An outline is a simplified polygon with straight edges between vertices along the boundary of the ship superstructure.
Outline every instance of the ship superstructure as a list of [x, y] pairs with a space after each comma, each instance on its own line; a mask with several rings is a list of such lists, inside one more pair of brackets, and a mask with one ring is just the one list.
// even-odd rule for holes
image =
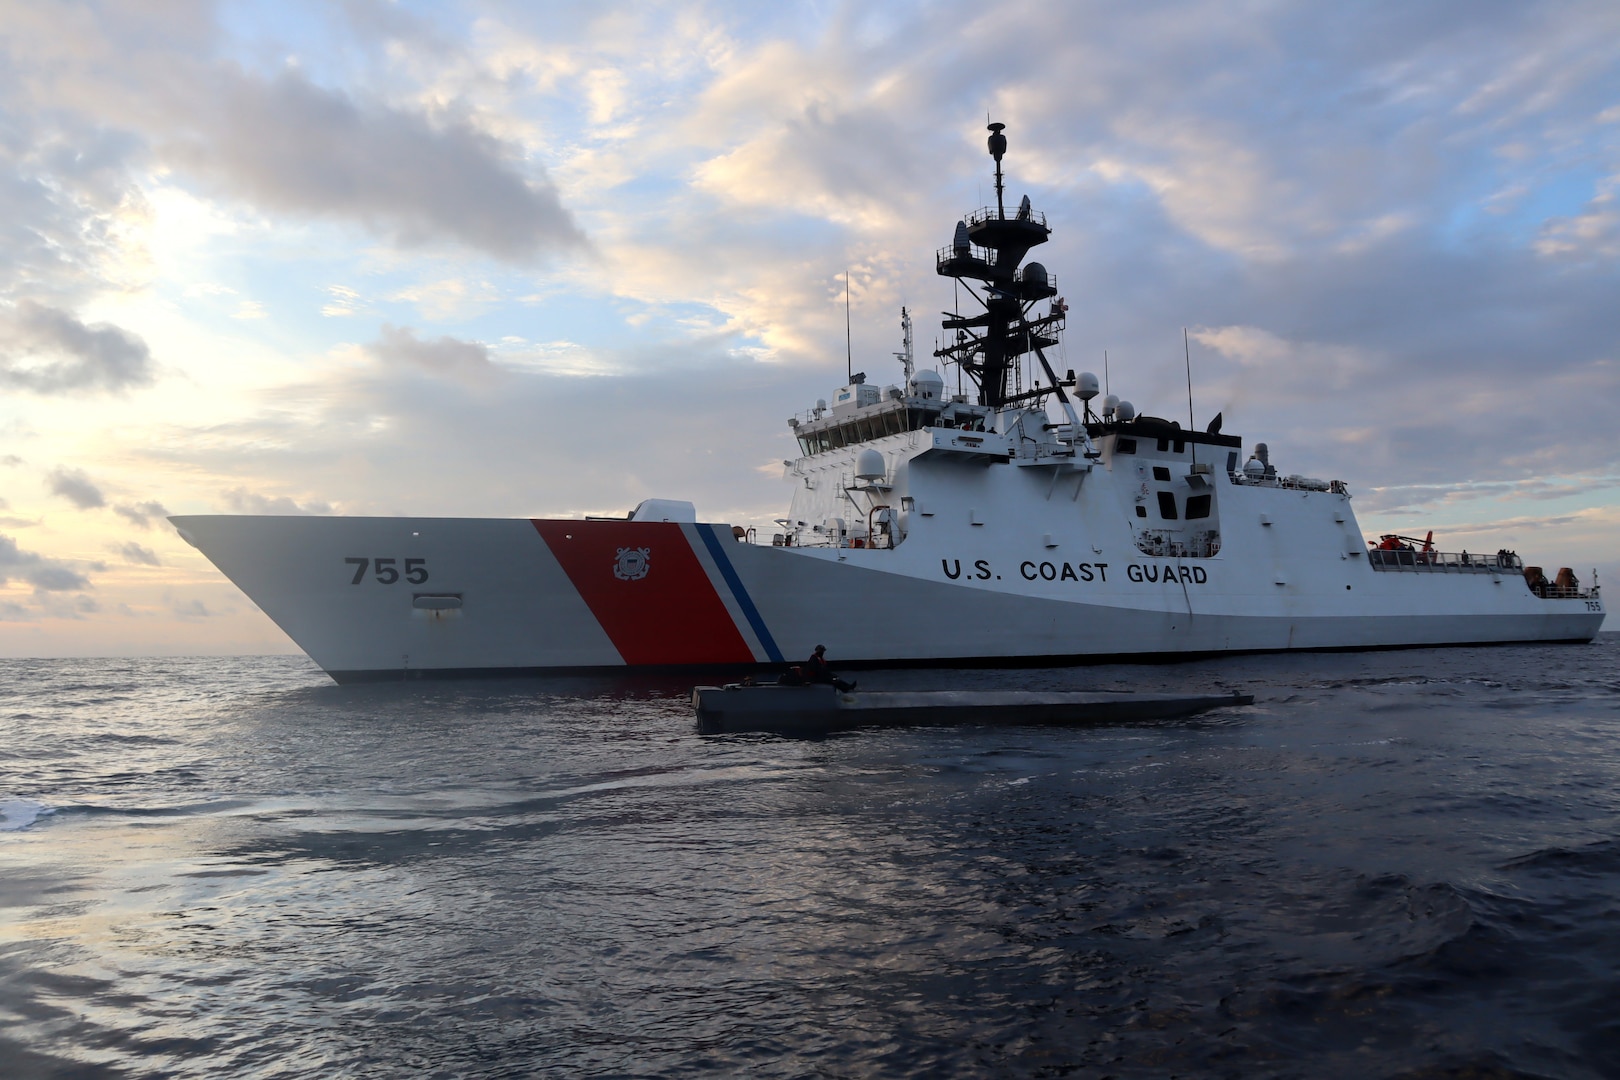
[[792, 505], [770, 534], [699, 520], [690, 502], [649, 499], [624, 519], [555, 520], [197, 516], [170, 520], [326, 670], [340, 681], [634, 667], [740, 667], [797, 661], [822, 642], [843, 665], [1038, 662], [1299, 649], [1367, 648], [1522, 641], [1590, 641], [1605, 618], [1600, 591], [1563, 568], [1553, 581], [1511, 552], [1447, 553], [1398, 537], [1363, 539], [1344, 483], [1280, 474], [1263, 442], [1245, 456], [1241, 438], [1222, 433], [1219, 416], [1203, 431], [1137, 412], [1131, 403], [1102, 393], [1094, 374], [1055, 371], [1049, 361], [1067, 316], [1054, 276], [1028, 256], [1051, 232], [1025, 196], [1010, 212], [1005, 205], [1003, 124], [990, 125], [997, 204], [962, 217], [935, 265], [974, 306], [947, 314], [934, 358], [948, 373], [916, 368], [910, 312], [902, 312], [901, 383], [881, 387], [860, 375], [791, 424], [801, 454], [784, 464]]

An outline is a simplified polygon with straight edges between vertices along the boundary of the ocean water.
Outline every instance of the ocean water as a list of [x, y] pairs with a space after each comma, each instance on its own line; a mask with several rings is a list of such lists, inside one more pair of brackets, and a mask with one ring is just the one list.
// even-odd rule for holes
[[0, 1077], [617, 1076], [1620, 1077], [1620, 634], [1589, 645], [1234, 658], [1178, 665], [1008, 671], [860, 673], [862, 688], [966, 686], [1248, 692], [1256, 704], [1175, 721], [1087, 728], [973, 726], [862, 731], [821, 740], [696, 735], [683, 682], [607, 679], [337, 687], [301, 658], [0, 661]]

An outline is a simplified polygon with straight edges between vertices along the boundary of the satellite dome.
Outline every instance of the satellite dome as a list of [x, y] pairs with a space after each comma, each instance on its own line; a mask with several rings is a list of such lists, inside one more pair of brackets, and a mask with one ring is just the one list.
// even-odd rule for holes
[[1116, 413], [1119, 420], [1128, 422], [1136, 418], [1136, 411], [1133, 404], [1127, 400], [1121, 400], [1117, 402]]
[[910, 382], [910, 392], [912, 396], [928, 400], [937, 401], [943, 399], [944, 379], [938, 372], [931, 370], [922, 370], [915, 373]]
[[1049, 281], [1049, 275], [1044, 265], [1038, 262], [1031, 262], [1025, 266], [1022, 272], [1022, 280], [1027, 284], [1041, 288], [1047, 288]]
[[856, 479], [866, 481], [880, 481], [886, 477], [886, 464], [882, 453], [874, 449], [868, 448], [862, 450], [857, 458]]
[[1105, 417], [1111, 417], [1116, 413], [1119, 402], [1118, 396], [1110, 394], [1103, 398], [1102, 409], [1102, 415]]
[[1089, 401], [1096, 397], [1100, 392], [1099, 380], [1095, 374], [1090, 372], [1081, 372], [1076, 382], [1076, 395], [1084, 401]]

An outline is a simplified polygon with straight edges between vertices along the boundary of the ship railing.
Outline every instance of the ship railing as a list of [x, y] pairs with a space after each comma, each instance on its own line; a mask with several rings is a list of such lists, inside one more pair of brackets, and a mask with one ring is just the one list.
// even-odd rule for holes
[[1016, 220], [1029, 221], [1042, 226], [1046, 226], [1046, 219], [1043, 213], [1033, 210], [1023, 213], [1015, 209], [1004, 214], [997, 208], [986, 206], [969, 213], [963, 220], [970, 227], [991, 220]]
[[1199, 531], [1189, 534], [1167, 530], [1142, 530], [1135, 538], [1137, 549], [1147, 555], [1176, 558], [1211, 558], [1220, 552], [1221, 540], [1218, 530]]
[[812, 534], [777, 533], [772, 536], [771, 545], [777, 547], [790, 547], [849, 550], [893, 550], [899, 542], [888, 533], [881, 532], [871, 537], [843, 535], [839, 536]]
[[[967, 256], [989, 267], [995, 266], [997, 261], [997, 254], [993, 249], [987, 248], [975, 244], [970, 246]], [[948, 245], [937, 250], [936, 267], [943, 267], [964, 256], [952, 245]]]
[[1230, 482], [1237, 485], [1257, 486], [1293, 490], [1328, 492], [1349, 496], [1348, 485], [1342, 480], [1323, 480], [1296, 475], [1282, 476], [1277, 474], [1257, 476], [1235, 471], [1228, 473]]
[[1522, 557], [1510, 552], [1487, 554], [1453, 553], [1433, 551], [1386, 549], [1373, 548], [1367, 552], [1369, 564], [1376, 570], [1421, 572], [1460, 573], [1523, 573]]

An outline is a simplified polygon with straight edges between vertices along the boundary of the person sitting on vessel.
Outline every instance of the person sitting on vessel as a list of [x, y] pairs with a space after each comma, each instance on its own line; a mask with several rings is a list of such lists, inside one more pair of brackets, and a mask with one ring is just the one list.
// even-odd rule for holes
[[825, 646], [818, 643], [811, 656], [804, 666], [806, 676], [811, 683], [831, 684], [842, 693], [853, 690], [857, 684], [839, 679], [831, 670], [825, 659]]

